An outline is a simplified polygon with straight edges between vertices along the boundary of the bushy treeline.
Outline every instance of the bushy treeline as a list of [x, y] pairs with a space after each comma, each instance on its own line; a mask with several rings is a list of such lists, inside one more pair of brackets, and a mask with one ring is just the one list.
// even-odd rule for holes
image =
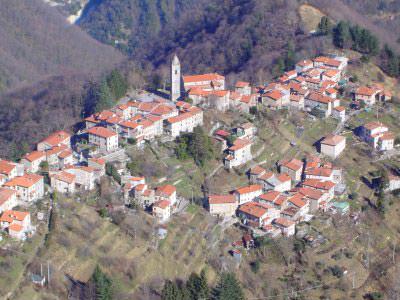
[[118, 70], [113, 70], [110, 74], [103, 79], [98, 82], [91, 82], [89, 83], [85, 99], [83, 115], [89, 115], [110, 108], [116, 104], [116, 101], [125, 95], [127, 91], [128, 85], [126, 80], [121, 74]]
[[208, 284], [204, 269], [200, 274], [192, 273], [186, 282], [176, 282], [167, 280], [164, 285], [161, 296], [162, 300], [204, 300], [208, 299], [219, 300], [244, 300], [244, 294], [239, 282], [234, 274], [226, 272], [222, 273], [216, 286], [211, 288]]
[[396, 77], [400, 75], [400, 57], [393, 49], [386, 44], [381, 49], [378, 37], [373, 34], [367, 29], [363, 28], [358, 25], [354, 25], [346, 21], [341, 21], [334, 25], [331, 22], [328, 17], [323, 16], [318, 26], [318, 32], [322, 35], [332, 35], [332, 40], [334, 45], [339, 48], [346, 49], [351, 49], [361, 53], [364, 55], [364, 59], [368, 60], [372, 57], [377, 57], [377, 61], [379, 65], [388, 75]]
[[177, 145], [175, 149], [176, 154], [178, 159], [182, 160], [187, 159], [190, 157], [194, 159], [195, 163], [200, 166], [204, 166], [205, 163], [213, 157], [214, 153], [214, 149], [210, 138], [201, 126], [199, 126], [194, 129], [193, 133], [188, 133], [181, 136], [177, 138]]

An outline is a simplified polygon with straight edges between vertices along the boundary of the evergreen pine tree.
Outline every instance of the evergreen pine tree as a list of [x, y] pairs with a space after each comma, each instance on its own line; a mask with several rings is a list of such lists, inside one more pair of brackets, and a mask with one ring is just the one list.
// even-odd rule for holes
[[96, 300], [112, 300], [113, 296], [112, 281], [105, 273], [104, 274], [98, 265], [97, 265], [92, 275], [91, 279], [95, 286]]
[[233, 273], [222, 273], [221, 275], [218, 283], [214, 290], [214, 299], [219, 300], [245, 300], [244, 296], [243, 291], [240, 285], [240, 284]]
[[351, 40], [350, 28], [348, 23], [343, 21], [340, 21], [336, 27], [334, 31], [334, 34], [333, 41], [336, 47], [341, 48], [348, 48]]
[[107, 78], [107, 84], [109, 88], [114, 100], [117, 100], [125, 96], [128, 86], [128, 85], [125, 79], [118, 70], [115, 70], [111, 72], [111, 73]]
[[164, 287], [162, 291], [161, 299], [164, 300], [180, 300], [184, 297], [182, 297], [182, 293], [179, 287], [176, 283], [169, 280], [167, 280], [164, 285]]
[[95, 109], [96, 112], [99, 112], [103, 110], [108, 109], [114, 105], [113, 97], [112, 96], [110, 90], [106, 81], [104, 80], [100, 85], [99, 89], [96, 96], [97, 98]]

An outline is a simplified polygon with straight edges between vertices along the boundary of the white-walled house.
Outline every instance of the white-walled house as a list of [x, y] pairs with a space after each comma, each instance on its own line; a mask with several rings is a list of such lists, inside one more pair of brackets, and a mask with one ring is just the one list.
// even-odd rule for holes
[[209, 195], [208, 200], [208, 208], [211, 215], [225, 217], [230, 217], [235, 215], [236, 210], [238, 206], [238, 202], [234, 194], [228, 194], [226, 195]]
[[160, 222], [164, 222], [168, 220], [170, 218], [171, 214], [171, 203], [167, 200], [158, 200], [160, 201], [156, 201], [152, 206], [152, 212], [153, 216], [157, 218]]
[[177, 137], [182, 133], [189, 132], [193, 132], [195, 127], [203, 125], [203, 112], [200, 108], [196, 107], [191, 107], [189, 110], [182, 113], [175, 117], [169, 118], [165, 121], [165, 132], [173, 137]]
[[65, 131], [56, 131], [43, 140], [37, 144], [37, 150], [39, 151], [43, 151], [48, 150], [56, 146], [66, 145], [69, 149], [71, 146], [71, 135]]
[[27, 234], [32, 230], [30, 214], [29, 212], [24, 212], [12, 210], [7, 210], [2, 213], [0, 220], [0, 225], [2, 229], [7, 231], [10, 237], [15, 238], [21, 240], [25, 240]]
[[46, 155], [44, 151], [34, 151], [32, 152], [27, 154], [21, 159], [21, 163], [24, 165], [26, 172], [34, 173], [38, 172], [40, 168], [40, 164], [45, 161], [46, 161]]
[[89, 138], [89, 143], [93, 144], [99, 147], [100, 151], [110, 152], [118, 149], [118, 134], [115, 132], [104, 127], [96, 126], [87, 130], [87, 131]]
[[76, 179], [76, 175], [63, 171], [50, 175], [51, 187], [55, 190], [61, 193], [69, 193], [71, 194], [75, 192]]
[[17, 193], [15, 190], [7, 188], [0, 188], [0, 214], [4, 211], [9, 210], [18, 205], [17, 198]]
[[249, 185], [237, 189], [233, 192], [239, 205], [252, 201], [256, 198], [262, 194], [263, 190], [261, 185]]
[[39, 199], [43, 197], [44, 193], [44, 181], [42, 176], [35, 174], [24, 174], [26, 175], [16, 177], [9, 181], [4, 184], [4, 186], [14, 190], [17, 192], [17, 200], [23, 203], [30, 203]]
[[361, 138], [375, 149], [382, 151], [393, 150], [395, 137], [393, 133], [389, 131], [388, 127], [382, 123], [378, 122], [371, 122], [362, 126], [360, 132]]
[[4, 176], [5, 181], [9, 180], [17, 176], [19, 176], [23, 175], [24, 171], [24, 167], [22, 164], [13, 162], [6, 160], [0, 159], [0, 175]]
[[224, 165], [226, 169], [229, 169], [233, 167], [239, 166], [251, 160], [252, 158], [251, 147], [252, 143], [248, 140], [244, 140], [239, 138], [234, 141], [234, 145], [228, 148], [227, 152], [228, 152], [226, 157], [224, 159]]
[[346, 110], [344, 106], [338, 106], [334, 108], [332, 112], [332, 117], [339, 120], [340, 122], [344, 122], [346, 117]]
[[272, 220], [278, 218], [280, 214], [278, 209], [270, 205], [256, 202], [249, 202], [240, 206], [237, 211], [238, 216], [242, 221], [245, 224], [250, 226], [259, 228], [269, 224], [271, 224]]
[[75, 175], [75, 181], [77, 186], [82, 188], [85, 190], [92, 190], [95, 186], [95, 182], [96, 178], [95, 173], [95, 169], [85, 166], [69, 166], [64, 169], [65, 172]]
[[279, 165], [280, 173], [284, 173], [288, 174], [293, 181], [296, 182], [300, 181], [302, 176], [304, 163], [301, 161], [297, 159], [293, 159], [289, 160], [284, 160], [280, 162], [280, 167]]
[[334, 159], [338, 157], [345, 149], [346, 145], [346, 139], [344, 136], [336, 135], [331, 134], [331, 135], [326, 136], [320, 143], [320, 151], [321, 153], [330, 157]]

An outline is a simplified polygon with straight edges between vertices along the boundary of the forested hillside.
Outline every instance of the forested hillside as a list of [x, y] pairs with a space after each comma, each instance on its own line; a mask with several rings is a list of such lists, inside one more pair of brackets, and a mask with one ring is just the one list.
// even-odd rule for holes
[[40, 0], [20, 0], [16, 1], [0, 0], [0, 153], [2, 157], [16, 157], [28, 150], [40, 139], [52, 131], [63, 128], [67, 128], [79, 120], [84, 109], [86, 90], [85, 86], [90, 81], [95, 81], [102, 77], [120, 64], [124, 57], [120, 52], [95, 40], [78, 27], [67, 24], [64, 17], [56, 9], [49, 6]]
[[40, 80], [45, 76], [62, 74], [68, 72], [85, 73], [91, 75], [95, 75], [111, 68], [122, 59], [122, 55], [112, 48], [97, 42], [76, 26], [70, 26], [64, 21], [65, 17], [59, 14], [58, 10], [50, 7], [41, 0], [20, 0], [16, 1], [0, 0], [0, 91], [23, 84], [27, 85]]
[[[81, 20], [80, 25], [98, 40], [115, 46], [128, 54], [138, 62], [143, 63], [151, 62], [158, 77], [153, 79], [155, 83], [168, 77], [168, 63], [173, 53], [177, 52], [181, 59], [184, 73], [215, 71], [221, 72], [234, 78], [239, 76], [257, 83], [266, 80], [275, 75], [279, 57], [283, 58], [289, 50], [295, 54], [292, 59], [298, 59], [323, 52], [332, 45], [330, 40], [319, 36], [311, 36], [303, 23], [299, 14], [299, 7], [306, 1], [284, 0], [273, 1], [265, 0], [217, 0], [183, 1], [145, 0], [113, 1], [97, 0], [86, 12]], [[399, 18], [397, 12], [399, 8], [395, 1], [385, 0], [352, 1], [342, 0], [313, 0], [308, 2], [325, 14], [335, 23], [344, 20], [367, 29], [378, 38], [380, 46], [387, 44], [398, 53], [400, 48], [397, 41], [400, 34], [397, 24]]]

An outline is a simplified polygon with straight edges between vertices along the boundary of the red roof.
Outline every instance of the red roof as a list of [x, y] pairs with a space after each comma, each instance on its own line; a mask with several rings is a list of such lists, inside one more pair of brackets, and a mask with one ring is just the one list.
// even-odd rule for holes
[[104, 127], [93, 127], [89, 129], [86, 131], [90, 134], [98, 136], [104, 138], [109, 138], [115, 136], [117, 136], [117, 133]]
[[64, 131], [57, 131], [55, 132], [43, 140], [42, 139], [41, 143], [45, 143], [51, 146], [55, 146], [59, 144], [64, 142], [67, 139], [71, 137], [72, 136], [68, 133]]
[[171, 205], [170, 201], [166, 200], [162, 200], [155, 202], [153, 205], [153, 207], [157, 207], [163, 209], [165, 209]]
[[258, 191], [262, 191], [262, 186], [260, 185], [251, 185], [243, 187], [242, 187], [235, 190], [235, 192], [239, 193], [240, 194], [245, 194], [254, 192]]
[[274, 222], [275, 224], [286, 228], [294, 225], [295, 223], [292, 221], [286, 218], [278, 218], [274, 220]]
[[30, 153], [28, 153], [22, 158], [25, 159], [31, 162], [35, 161], [44, 157], [45, 157], [45, 152], [43, 151], [34, 151]]
[[236, 199], [234, 195], [230, 194], [226, 195], [209, 195], [208, 200], [210, 205], [211, 204], [232, 204], [236, 203]]
[[16, 167], [14, 163], [4, 160], [0, 160], [0, 173], [2, 174], [9, 175], [15, 167]]
[[326, 136], [321, 142], [321, 144], [324, 144], [332, 146], [336, 146], [340, 144], [346, 140], [347, 139], [343, 136], [330, 134], [331, 135]]
[[216, 73], [207, 73], [209, 74], [193, 75], [189, 75], [183, 76], [183, 79], [184, 83], [198, 82], [207, 81], [221, 80], [225, 79], [225, 77]]
[[266, 214], [268, 211], [268, 209], [272, 208], [272, 207], [265, 204], [254, 202], [249, 202], [242, 205], [238, 208], [238, 211], [242, 212], [248, 215], [255, 216], [253, 217], [259, 218]]
[[24, 174], [26, 175], [16, 177], [5, 183], [4, 186], [12, 187], [16, 186], [20, 186], [26, 188], [28, 188], [32, 186], [41, 180], [43, 177], [39, 175], [35, 174]]
[[69, 184], [70, 184], [74, 183], [76, 176], [73, 174], [63, 171], [60, 172], [56, 174], [52, 175], [51, 174], [51, 178], [57, 179], [57, 180], [65, 182]]
[[176, 187], [172, 185], [163, 185], [165, 186], [160, 186], [156, 188], [156, 193], [159, 194], [167, 195], [168, 197], [172, 195], [175, 191], [176, 193]]
[[0, 206], [2, 205], [9, 200], [12, 196], [16, 194], [16, 191], [11, 189], [5, 188], [0, 188]]
[[239, 81], [238, 81], [235, 86], [236, 88], [240, 88], [249, 87], [250, 85], [250, 83], [249, 82]]
[[8, 210], [4, 211], [0, 218], [0, 222], [3, 222], [12, 223], [13, 220], [22, 221], [31, 213], [27, 212], [24, 212], [12, 210]]

